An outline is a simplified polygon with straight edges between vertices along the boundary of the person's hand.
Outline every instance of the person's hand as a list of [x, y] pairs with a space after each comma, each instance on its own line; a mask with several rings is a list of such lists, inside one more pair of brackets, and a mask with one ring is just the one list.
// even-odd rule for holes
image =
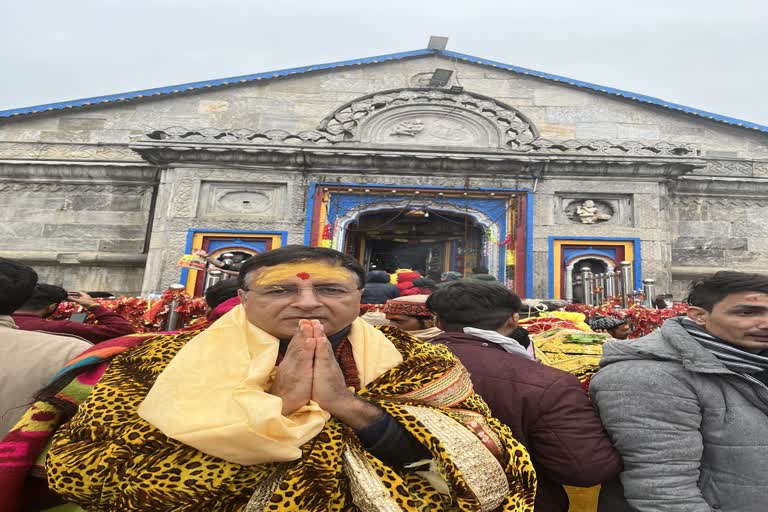
[[320, 330], [315, 347], [312, 399], [332, 415], [353, 429], [361, 429], [371, 424], [383, 415], [383, 411], [374, 405], [357, 397], [355, 393], [348, 389], [343, 373], [335, 357], [331, 344], [322, 330], [322, 325], [318, 322]]
[[210, 256], [209, 255], [205, 250], [201, 249], [197, 249], [193, 251], [193, 255], [202, 257], [203, 258], [207, 258]]
[[284, 357], [277, 369], [277, 375], [270, 389], [269, 393], [281, 398], [283, 402], [282, 415], [287, 416], [309, 403], [312, 395], [313, 377], [313, 363], [316, 340], [313, 335], [316, 329], [313, 323], [319, 321], [300, 320], [296, 333], [289, 343]]
[[321, 327], [320, 336], [316, 340], [314, 355], [314, 369], [312, 393], [312, 399], [324, 409], [332, 414], [343, 403], [355, 399], [355, 395], [347, 387], [343, 373], [335, 357], [332, 347]]
[[84, 292], [69, 292], [68, 299], [69, 301], [74, 302], [86, 308], [89, 308], [97, 304], [91, 296]]

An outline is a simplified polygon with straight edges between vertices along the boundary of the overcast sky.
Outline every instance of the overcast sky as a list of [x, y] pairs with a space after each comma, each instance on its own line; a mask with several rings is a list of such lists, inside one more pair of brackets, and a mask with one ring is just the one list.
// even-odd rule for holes
[[450, 50], [661, 98], [673, 102], [768, 125], [768, 37], [768, 2], [764, 0], [493, 0], [388, 0], [383, 2], [335, 0], [70, 0], [0, 1], [0, 56], [3, 68], [0, 83], [0, 110], [128, 91], [424, 48], [430, 35], [448, 35]]

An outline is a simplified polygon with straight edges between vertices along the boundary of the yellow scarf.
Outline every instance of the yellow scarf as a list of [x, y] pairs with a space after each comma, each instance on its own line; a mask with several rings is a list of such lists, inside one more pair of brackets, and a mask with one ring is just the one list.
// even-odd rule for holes
[[[302, 457], [301, 446], [321, 432], [330, 415], [313, 402], [287, 417], [282, 415], [282, 399], [267, 392], [274, 377], [280, 340], [248, 322], [243, 306], [237, 306], [184, 346], [159, 376], [138, 410], [139, 415], [168, 436], [203, 452], [231, 462], [246, 465], [295, 460]], [[382, 333], [359, 318], [353, 322], [349, 338], [362, 387], [366, 385], [403, 361], [401, 354]]]

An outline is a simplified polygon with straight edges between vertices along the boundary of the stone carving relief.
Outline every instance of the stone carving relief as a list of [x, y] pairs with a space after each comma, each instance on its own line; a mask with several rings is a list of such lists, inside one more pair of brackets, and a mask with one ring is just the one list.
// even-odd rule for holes
[[602, 140], [570, 140], [560, 141], [545, 139], [536, 139], [529, 144], [520, 147], [518, 151], [552, 154], [593, 154], [639, 156], [661, 156], [684, 157], [696, 157], [699, 153], [698, 145], [690, 144], [673, 144], [666, 142], [661, 142], [652, 144], [630, 141], [615, 142]]
[[539, 138], [534, 126], [522, 113], [491, 98], [468, 92], [452, 93], [438, 89], [414, 88], [388, 91], [359, 98], [343, 106], [321, 121], [317, 129], [293, 133], [282, 130], [255, 131], [248, 129], [225, 130], [214, 128], [192, 129], [179, 126], [153, 131], [142, 138], [134, 139], [134, 143], [148, 142], [255, 145], [294, 146], [331, 146], [347, 143], [370, 142], [382, 144], [398, 144], [451, 146], [478, 145], [483, 148], [538, 154], [680, 157], [697, 157], [700, 152], [698, 146], [691, 144], [674, 144], [666, 142], [648, 143], [629, 141], [583, 140], [555, 140]]
[[195, 210], [197, 193], [199, 190], [199, 184], [198, 180], [178, 179], [172, 185], [170, 196], [170, 212], [173, 217], [195, 217]]
[[496, 126], [487, 119], [460, 109], [426, 105], [419, 107], [404, 107], [387, 111], [378, 115], [361, 127], [359, 137], [361, 142], [386, 145], [397, 144], [429, 146], [452, 146], [497, 149], [499, 145], [499, 132]]
[[231, 130], [223, 130], [215, 128], [192, 129], [176, 126], [161, 130], [155, 130], [147, 134], [145, 138], [154, 141], [166, 141], [235, 144], [272, 144], [301, 145], [305, 144], [324, 145], [342, 141], [341, 137], [313, 130], [300, 132], [295, 134], [282, 130], [277, 129], [260, 132], [244, 128]]
[[463, 126], [449, 123], [448, 120], [440, 120], [430, 127], [430, 133], [434, 139], [449, 141], [459, 141], [466, 138], [467, 134], [467, 130]]
[[755, 207], [764, 207], [768, 206], [768, 199], [727, 197], [707, 197], [685, 196], [677, 196], [673, 197], [674, 207], [677, 209], [684, 207], [716, 206], [725, 208], [744, 207], [750, 208]]
[[285, 217], [287, 210], [287, 185], [264, 183], [255, 184], [238, 182], [217, 182], [203, 181], [200, 188], [199, 215], [205, 218], [222, 218], [281, 219]]
[[574, 222], [582, 224], [596, 224], [608, 221], [612, 219], [614, 215], [613, 209], [607, 202], [601, 201], [595, 201], [591, 199], [587, 199], [582, 201], [573, 201], [566, 207], [565, 212], [569, 219]]
[[693, 175], [728, 176], [753, 176], [753, 164], [751, 161], [727, 160], [708, 160], [705, 168], [701, 169], [698, 169], [691, 173]]
[[0, 142], [0, 159], [12, 160], [16, 159], [33, 160], [62, 160], [129, 161], [140, 162], [141, 158], [133, 151], [125, 145], [94, 145], [58, 143], [53, 144], [22, 142]]
[[390, 133], [391, 136], [397, 136], [414, 137], [424, 130], [424, 125], [422, 120], [418, 119], [408, 120], [399, 123], [393, 127]]
[[436, 89], [405, 89], [380, 93], [358, 99], [342, 107], [321, 122], [319, 130], [339, 136], [343, 136], [345, 140], [358, 140], [360, 128], [372, 119], [391, 109], [407, 106], [417, 109], [427, 106], [442, 107], [432, 111], [448, 111], [452, 109], [459, 109], [483, 117], [497, 127], [497, 131], [503, 134], [503, 149], [514, 149], [535, 139], [536, 133], [531, 123], [519, 112], [490, 98], [465, 92], [455, 94]]
[[594, 225], [608, 223], [614, 225], [633, 226], [632, 199], [631, 195], [621, 196], [609, 196], [601, 194], [596, 194], [591, 196], [558, 194], [555, 204], [557, 222], [563, 224]]
[[[182, 127], [172, 127], [166, 129], [153, 131], [143, 138], [135, 139], [135, 143], [148, 142], [188, 142], [254, 145], [297, 146], [331, 146], [345, 141], [341, 135], [324, 134], [319, 131], [308, 131], [294, 134], [281, 130], [271, 130], [264, 132], [257, 132], [249, 129], [225, 130], [215, 128], [193, 129]], [[546, 139], [535, 139], [529, 143], [512, 148], [501, 148], [521, 153], [577, 155], [638, 156], [675, 157], [696, 157], [699, 153], [698, 145], [690, 144], [674, 144], [663, 142], [651, 144], [629, 141], [612, 142], [601, 140], [571, 140], [561, 141]], [[764, 165], [761, 172], [768, 173], [768, 168]]]
[[151, 186], [122, 185], [100, 184], [78, 184], [56, 183], [4, 182], [0, 180], [0, 191], [17, 192], [57, 192], [80, 193], [89, 192], [110, 194], [131, 195], [139, 195], [147, 193], [151, 191]]

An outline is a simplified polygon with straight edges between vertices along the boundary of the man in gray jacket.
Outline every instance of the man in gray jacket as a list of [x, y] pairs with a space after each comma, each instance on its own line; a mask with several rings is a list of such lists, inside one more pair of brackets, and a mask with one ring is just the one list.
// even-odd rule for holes
[[605, 426], [625, 462], [620, 478], [625, 491], [608, 496], [612, 489], [608, 486], [601, 497], [601, 512], [620, 512], [626, 510], [641, 512], [768, 512], [766, 480], [768, 473], [768, 276], [735, 272], [720, 272], [691, 284], [687, 316], [667, 320], [658, 331], [639, 339], [606, 343], [600, 369], [592, 381], [590, 391]]

